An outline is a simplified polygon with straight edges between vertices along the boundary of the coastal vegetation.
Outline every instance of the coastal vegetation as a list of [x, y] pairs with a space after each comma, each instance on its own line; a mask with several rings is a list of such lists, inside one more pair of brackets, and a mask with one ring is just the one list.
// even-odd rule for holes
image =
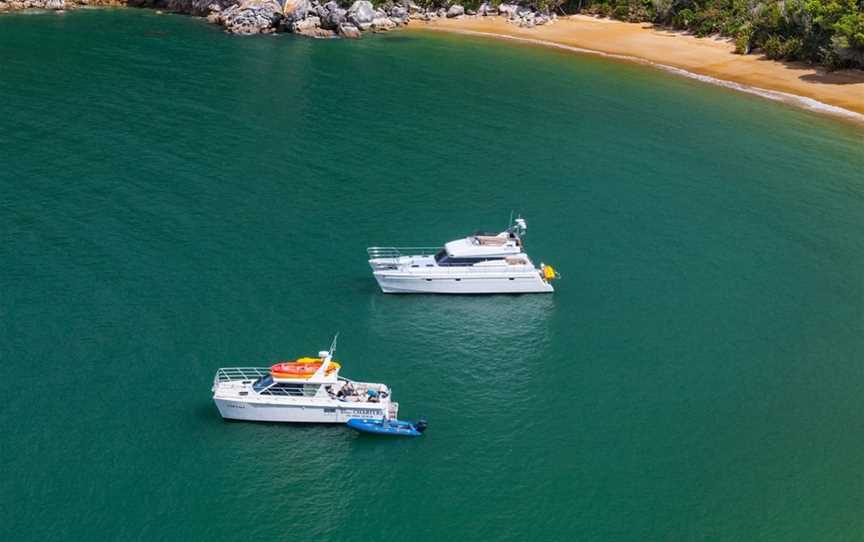
[[[737, 53], [760, 52], [772, 60], [801, 60], [824, 65], [830, 68], [864, 68], [864, 0], [565, 0], [561, 4], [552, 6], [570, 12], [579, 12], [609, 17], [630, 22], [649, 22], [692, 32], [700, 37], [718, 34], [734, 38]], [[560, 0], [539, 0], [554, 3]]]

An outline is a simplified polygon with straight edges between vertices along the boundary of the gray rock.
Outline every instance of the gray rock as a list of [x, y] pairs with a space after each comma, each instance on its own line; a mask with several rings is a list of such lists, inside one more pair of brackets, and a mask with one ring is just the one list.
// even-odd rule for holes
[[65, 0], [46, 0], [44, 4], [44, 8], [50, 10], [61, 10], [65, 9]]
[[518, 6], [511, 4], [501, 3], [498, 7], [498, 13], [503, 16], [508, 16], [515, 15]]
[[320, 27], [320, 18], [316, 16], [307, 16], [305, 19], [297, 20], [292, 22], [292, 31], [296, 33], [303, 33]]
[[225, 28], [227, 32], [237, 34], [246, 34], [269, 33], [275, 31], [276, 26], [282, 17], [282, 7], [274, 0], [244, 0], [240, 3], [223, 10], [220, 14], [219, 21]]
[[321, 21], [321, 27], [330, 30], [336, 30], [340, 24], [346, 22], [347, 18], [347, 11], [339, 7], [339, 5], [334, 1], [330, 1], [317, 9], [317, 12]]
[[319, 17], [311, 15], [302, 20], [293, 22], [291, 31], [296, 34], [316, 38], [330, 38], [334, 37], [336, 33], [333, 30], [321, 28], [320, 23], [321, 22]]
[[337, 28], [337, 32], [341, 37], [346, 38], [351, 38], [356, 39], [361, 37], [361, 32], [357, 27], [350, 23], [341, 23]]
[[401, 6], [395, 6], [390, 10], [389, 15], [390, 19], [399, 24], [406, 24], [409, 18], [409, 14], [408, 9]]
[[372, 22], [375, 18], [375, 11], [371, 3], [366, 0], [357, 0], [352, 4], [347, 13], [347, 20], [353, 24], [360, 30], [367, 30], [371, 28]]
[[309, 0], [284, 0], [281, 12], [285, 19], [289, 22], [304, 20], [309, 14], [313, 12], [313, 7]]
[[465, 10], [463, 6], [457, 4], [453, 4], [446, 12], [446, 17], [451, 18], [459, 17], [465, 14]]
[[498, 14], [498, 10], [487, 2], [483, 2], [479, 7], [477, 13], [482, 16], [490, 16]]
[[386, 31], [394, 28], [398, 25], [390, 19], [386, 17], [376, 17], [372, 22], [371, 28], [376, 31]]

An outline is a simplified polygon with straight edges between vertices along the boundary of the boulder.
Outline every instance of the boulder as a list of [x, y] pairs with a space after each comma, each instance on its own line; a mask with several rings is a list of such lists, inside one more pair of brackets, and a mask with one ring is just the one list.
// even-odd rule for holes
[[476, 14], [483, 16], [490, 16], [498, 14], [498, 10], [487, 2], [483, 2], [479, 7]]
[[340, 23], [337, 28], [337, 32], [341, 37], [345, 38], [349, 38], [356, 39], [361, 37], [361, 32], [357, 27], [350, 23]]
[[518, 7], [517, 5], [503, 3], [498, 6], [497, 10], [500, 15], [508, 17], [515, 14]]
[[274, 0], [243, 0], [240, 4], [236, 4], [220, 12], [219, 21], [225, 28], [227, 32], [237, 34], [248, 34], [267, 33], [275, 31], [275, 27], [282, 17], [282, 7]]
[[347, 20], [359, 29], [362, 30], [367, 30], [371, 28], [372, 22], [375, 18], [375, 11], [371, 3], [366, 0], [356, 0], [347, 11]]
[[409, 14], [408, 9], [401, 6], [394, 6], [390, 11], [388, 15], [391, 20], [398, 24], [406, 24], [409, 19]]
[[321, 22], [320, 27], [331, 30], [336, 30], [340, 24], [346, 22], [347, 18], [347, 11], [339, 7], [339, 5], [334, 1], [330, 1], [316, 9]]
[[291, 24], [291, 30], [295, 33], [303, 34], [315, 29], [320, 28], [320, 18], [316, 16], [307, 16], [306, 18], [293, 21]]
[[65, 0], [46, 0], [44, 6], [45, 9], [52, 10], [61, 10], [65, 9]]
[[288, 21], [299, 21], [305, 19], [314, 10], [309, 0], [284, 0], [281, 12], [284, 18]]
[[457, 4], [453, 4], [446, 12], [446, 17], [449, 18], [461, 17], [465, 14], [465, 10], [463, 6]]
[[386, 31], [394, 28], [398, 25], [390, 19], [386, 17], [376, 17], [372, 22], [371, 28], [376, 31]]
[[330, 29], [321, 28], [320, 23], [320, 18], [316, 16], [307, 16], [305, 19], [298, 21], [292, 23], [291, 31], [296, 34], [316, 38], [330, 38], [334, 37], [336, 33]]

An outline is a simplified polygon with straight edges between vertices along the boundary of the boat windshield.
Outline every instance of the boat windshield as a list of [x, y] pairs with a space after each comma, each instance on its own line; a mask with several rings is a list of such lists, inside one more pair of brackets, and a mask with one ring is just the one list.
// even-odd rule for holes
[[269, 375], [259, 379], [253, 383], [253, 389], [255, 392], [260, 393], [274, 382], [273, 377]]
[[445, 249], [442, 249], [435, 254], [435, 259], [437, 263], [439, 263], [444, 259], [447, 257], [447, 253]]

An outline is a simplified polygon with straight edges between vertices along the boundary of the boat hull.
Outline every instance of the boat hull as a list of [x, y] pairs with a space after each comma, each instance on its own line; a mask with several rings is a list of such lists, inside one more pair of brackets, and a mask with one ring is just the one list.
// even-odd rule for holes
[[551, 284], [543, 280], [538, 273], [529, 273], [510, 276], [504, 275], [474, 276], [467, 274], [463, 276], [424, 276], [407, 273], [375, 271], [374, 275], [383, 293], [417, 293], [440, 294], [512, 294], [535, 293], [552, 293], [554, 289]]
[[282, 404], [251, 402], [214, 397], [214, 401], [222, 417], [226, 419], [249, 421], [294, 423], [335, 423], [344, 424], [349, 420], [355, 418], [384, 419], [388, 407], [387, 403], [373, 404], [348, 403], [315, 405], [309, 404]]

